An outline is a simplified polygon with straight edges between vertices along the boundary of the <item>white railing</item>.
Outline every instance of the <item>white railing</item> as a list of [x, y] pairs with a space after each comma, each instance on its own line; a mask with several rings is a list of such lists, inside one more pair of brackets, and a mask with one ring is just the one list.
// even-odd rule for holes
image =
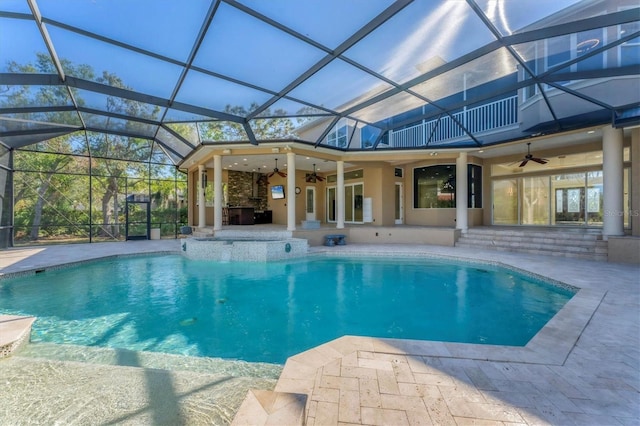
[[424, 122], [414, 126], [389, 132], [389, 146], [395, 148], [408, 148], [424, 146], [428, 143], [432, 145], [463, 137], [467, 134], [458, 123], [465, 127], [468, 131], [474, 135], [510, 126], [517, 124], [518, 114], [517, 95], [456, 113], [451, 116], [443, 116], [439, 119]]

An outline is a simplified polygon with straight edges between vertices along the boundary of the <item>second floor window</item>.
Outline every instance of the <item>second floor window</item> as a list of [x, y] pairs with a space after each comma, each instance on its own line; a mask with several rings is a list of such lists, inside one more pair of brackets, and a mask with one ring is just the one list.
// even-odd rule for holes
[[[619, 46], [619, 65], [621, 66], [638, 65], [640, 56], [640, 36], [624, 43]], [[640, 30], [640, 23], [636, 22], [626, 23], [619, 26], [619, 33], [622, 37], [628, 35]]]
[[347, 125], [343, 125], [335, 128], [327, 135], [327, 144], [331, 146], [340, 147], [342, 148], [347, 147], [348, 142], [348, 138]]

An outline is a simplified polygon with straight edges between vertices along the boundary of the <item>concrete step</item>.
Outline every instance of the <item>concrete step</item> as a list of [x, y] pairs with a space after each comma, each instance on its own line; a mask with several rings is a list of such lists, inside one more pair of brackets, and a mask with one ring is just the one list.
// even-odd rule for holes
[[607, 261], [608, 247], [607, 242], [602, 240], [601, 234], [595, 231], [581, 230], [547, 230], [480, 228], [470, 228], [466, 233], [462, 234], [455, 245], [461, 247], [500, 251], [539, 254], [559, 257], [576, 258], [601, 261]]
[[221, 230], [215, 231], [215, 237], [218, 238], [231, 239], [248, 240], [246, 239], [255, 240], [284, 240], [292, 238], [292, 231], [280, 230], [254, 229], [249, 230], [233, 229], [223, 229]]
[[588, 260], [607, 261], [607, 253], [583, 252], [571, 252], [564, 249], [565, 248], [560, 249], [540, 248], [540, 249], [520, 247], [488, 246], [482, 246], [461, 242], [457, 242], [455, 247], [461, 247], [488, 250], [492, 250], [504, 252], [513, 252], [560, 257], [583, 259]]
[[195, 227], [192, 232], [192, 236], [201, 238], [212, 237], [213, 235], [213, 230], [210, 228], [199, 228]]
[[526, 237], [518, 238], [506, 238], [502, 237], [490, 238], [481, 238], [463, 236], [457, 241], [462, 241], [484, 246], [498, 245], [503, 246], [518, 247], [522, 246], [535, 247], [571, 247], [576, 250], [593, 250], [600, 245], [596, 241], [573, 241], [551, 240], [546, 240], [538, 238], [532, 239]]
[[600, 240], [590, 239], [592, 240], [580, 239], [571, 239], [554, 236], [539, 237], [535, 236], [515, 236], [495, 234], [467, 234], [462, 237], [463, 238], [476, 241], [494, 241], [505, 242], [549, 244], [558, 244], [565, 245], [569, 244], [577, 246], [593, 247]]
[[583, 241], [588, 241], [601, 240], [602, 238], [601, 233], [593, 233], [589, 232], [585, 233], [565, 231], [538, 231], [516, 230], [489, 230], [481, 228], [470, 228], [465, 235], [483, 237], [499, 236], [504, 237], [525, 237], [530, 238], [557, 239]]
[[484, 247], [488, 248], [497, 247], [501, 247], [509, 249], [515, 249], [522, 248], [520, 249], [566, 251], [576, 253], [591, 253], [595, 252], [595, 246], [575, 246], [571, 245], [549, 244], [539, 243], [517, 242], [495, 241], [477, 240], [462, 238], [458, 242], [458, 243], [470, 245], [477, 247]]

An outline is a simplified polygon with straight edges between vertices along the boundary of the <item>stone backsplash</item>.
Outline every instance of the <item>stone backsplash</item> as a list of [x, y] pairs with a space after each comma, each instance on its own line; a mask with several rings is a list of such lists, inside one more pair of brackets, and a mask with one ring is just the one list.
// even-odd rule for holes
[[268, 206], [267, 187], [266, 179], [259, 179], [262, 173], [236, 171], [228, 170], [228, 189], [227, 187], [228, 201], [230, 206], [254, 207], [258, 211], [262, 211], [267, 210]]

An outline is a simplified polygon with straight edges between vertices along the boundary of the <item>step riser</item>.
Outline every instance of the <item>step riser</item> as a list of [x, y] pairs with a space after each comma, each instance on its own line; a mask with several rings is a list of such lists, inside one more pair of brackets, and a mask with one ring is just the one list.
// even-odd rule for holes
[[550, 256], [603, 261], [607, 261], [608, 246], [607, 242], [602, 240], [601, 234], [591, 233], [581, 233], [557, 231], [542, 232], [536, 231], [503, 230], [470, 228], [466, 233], [462, 234], [455, 245], [459, 247], [474, 248], [481, 250], [489, 250], [546, 255]]
[[481, 242], [484, 241], [495, 241], [509, 243], [533, 243], [538, 244], [563, 245], [568, 245], [590, 247], [595, 247], [599, 241], [568, 240], [552, 238], [531, 238], [523, 237], [485, 236], [479, 237], [475, 235], [464, 236], [465, 239]]
[[482, 238], [500, 237], [509, 238], [530, 238], [553, 239], [557, 239], [581, 241], [596, 241], [601, 240], [601, 236], [588, 234], [584, 235], [577, 234], [549, 233], [543, 233], [505, 232], [503, 233], [494, 231], [490, 232], [486, 232], [472, 231], [471, 229], [467, 231], [466, 235]]
[[461, 246], [491, 249], [497, 249], [501, 248], [506, 250], [510, 250], [514, 251], [519, 250], [534, 250], [547, 252], [557, 254], [567, 253], [580, 254], [606, 254], [608, 251], [589, 249], [557, 246], [524, 245], [510, 245], [488, 244], [476, 244], [471, 242], [459, 241], [455, 246]]

